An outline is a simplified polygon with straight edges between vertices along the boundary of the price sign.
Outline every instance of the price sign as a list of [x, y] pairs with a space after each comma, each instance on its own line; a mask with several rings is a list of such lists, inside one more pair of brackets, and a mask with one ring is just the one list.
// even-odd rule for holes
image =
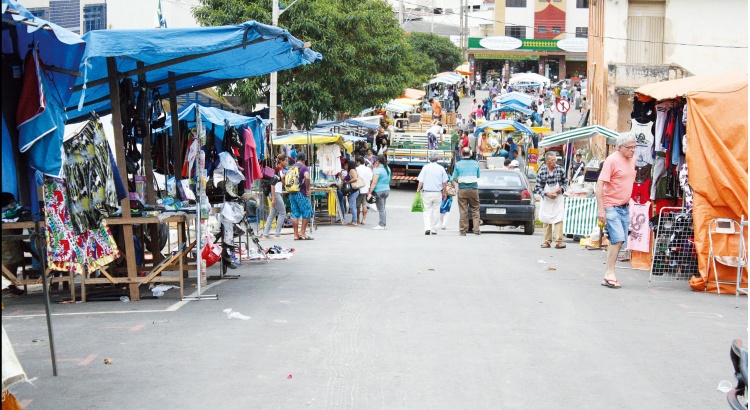
[[569, 111], [570, 107], [570, 102], [564, 99], [560, 99], [556, 104], [557, 111], [562, 113], [566, 113]]

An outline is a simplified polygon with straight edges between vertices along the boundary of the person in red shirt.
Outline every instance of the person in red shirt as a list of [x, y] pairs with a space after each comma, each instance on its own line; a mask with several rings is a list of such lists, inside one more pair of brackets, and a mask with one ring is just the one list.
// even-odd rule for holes
[[630, 133], [619, 135], [617, 142], [617, 151], [610, 155], [604, 162], [596, 187], [596, 194], [598, 210], [598, 220], [606, 224], [610, 242], [607, 257], [606, 269], [602, 286], [617, 288], [621, 287], [615, 275], [615, 265], [619, 251], [626, 243], [630, 226], [629, 213], [629, 203], [636, 175], [635, 162], [636, 136]]

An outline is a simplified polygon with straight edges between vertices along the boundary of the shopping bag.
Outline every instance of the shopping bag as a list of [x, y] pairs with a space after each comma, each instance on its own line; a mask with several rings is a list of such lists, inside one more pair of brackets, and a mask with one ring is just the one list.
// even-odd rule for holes
[[411, 211], [414, 212], [423, 212], [423, 204], [421, 194], [421, 192], [417, 192], [412, 204], [412, 208]]

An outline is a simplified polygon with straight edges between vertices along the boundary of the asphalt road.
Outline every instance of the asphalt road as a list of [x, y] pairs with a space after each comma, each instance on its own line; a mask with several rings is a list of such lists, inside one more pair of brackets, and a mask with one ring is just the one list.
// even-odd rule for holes
[[[424, 236], [421, 215], [411, 213], [412, 188], [392, 191], [388, 204], [388, 226], [386, 231], [372, 231], [377, 215], [369, 215], [365, 227], [319, 226], [312, 241], [292, 241], [290, 237], [268, 243], [297, 249], [291, 260], [246, 263], [236, 270], [241, 279], [212, 282], [206, 293], [219, 294], [219, 300], [180, 302], [174, 289], [160, 299], [135, 302], [99, 302], [52, 306], [59, 375], [52, 377], [47, 333], [40, 294], [6, 301], [2, 320], [19, 358], [34, 384], [16, 384], [10, 389], [28, 409], [296, 409], [300, 408], [421, 409], [727, 409], [726, 397], [716, 389], [721, 380], [733, 380], [728, 351], [734, 337], [747, 341], [747, 298], [735, 309], [733, 297], [692, 292], [685, 282], [649, 285], [649, 272], [619, 269], [620, 290], [600, 286], [605, 252], [584, 250], [567, 239], [568, 249], [540, 249], [541, 232], [526, 237], [522, 232], [485, 227], [481, 236], [458, 236], [458, 207], [454, 204], [448, 229], [435, 236]], [[249, 321], [228, 320], [222, 310], [229, 307], [250, 317]]]

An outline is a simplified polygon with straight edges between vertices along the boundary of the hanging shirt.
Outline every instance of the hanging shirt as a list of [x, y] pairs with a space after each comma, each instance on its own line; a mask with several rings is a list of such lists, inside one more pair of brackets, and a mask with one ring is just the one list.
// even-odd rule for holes
[[669, 103], [665, 102], [656, 105], [656, 111], [655, 138], [655, 151], [664, 151], [662, 142], [663, 136], [667, 121], [667, 116], [669, 109]]
[[636, 144], [637, 144], [634, 156], [636, 160], [636, 166], [641, 167], [653, 163], [653, 158], [652, 154], [654, 139], [652, 132], [651, 134], [652, 121], [644, 124], [640, 123], [633, 119], [632, 121], [631, 133], [636, 136]]
[[335, 144], [329, 144], [321, 147], [318, 150], [319, 165], [321, 170], [325, 175], [333, 176], [339, 174], [341, 170], [341, 151], [339, 146]]
[[630, 231], [627, 242], [627, 246], [628, 250], [642, 252], [650, 252], [650, 229], [648, 224], [651, 205], [650, 201], [640, 205], [631, 199], [629, 206], [630, 222]]
[[258, 159], [256, 144], [252, 131], [246, 127], [243, 131], [243, 136], [245, 140], [244, 149], [243, 162], [245, 181], [245, 189], [250, 191], [254, 180], [262, 178], [262, 171]]

